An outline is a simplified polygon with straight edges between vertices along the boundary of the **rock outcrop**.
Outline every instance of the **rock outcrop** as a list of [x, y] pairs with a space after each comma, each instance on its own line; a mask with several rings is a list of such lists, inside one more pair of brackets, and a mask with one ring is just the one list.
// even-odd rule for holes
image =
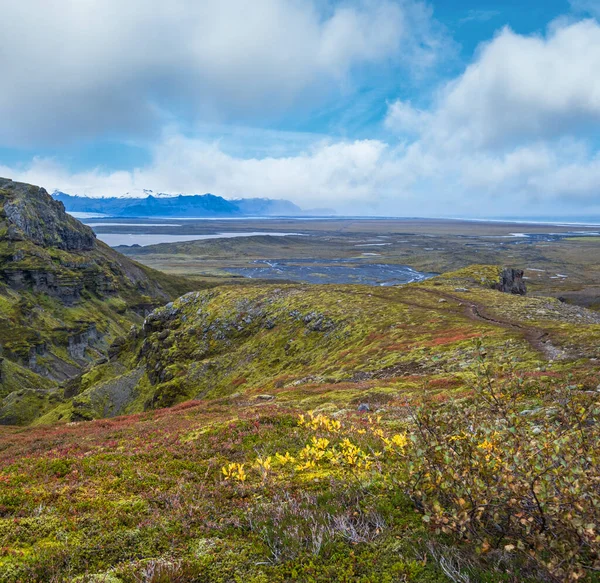
[[[38, 399], [39, 387], [56, 388], [58, 384], [81, 373], [85, 368], [107, 356], [110, 344], [155, 308], [191, 289], [194, 284], [146, 268], [121, 255], [97, 239], [92, 229], [66, 213], [62, 203], [53, 199], [43, 188], [0, 178], [0, 358], [4, 359], [0, 381], [0, 423], [28, 417], [14, 414], [16, 407], [22, 407], [33, 399], [47, 404], [45, 398]], [[14, 397], [15, 391], [32, 389], [28, 397]]]
[[71, 251], [88, 251], [94, 248], [96, 240], [93, 230], [67, 214], [62, 203], [53, 199], [45, 189], [35, 186], [0, 178], [0, 221], [5, 223], [7, 239], [13, 241], [29, 240], [37, 245]]
[[[66, 213], [62, 203], [53, 199], [43, 188], [0, 178], [0, 281], [15, 291], [45, 294], [57, 298], [65, 305], [71, 305], [81, 300], [82, 296], [92, 294], [99, 297], [114, 296], [130, 289], [137, 298], [135, 304], [148, 306], [150, 310], [170, 299], [169, 293], [149, 274], [150, 270], [124, 257], [96, 239], [92, 229]], [[158, 277], [165, 279], [160, 273], [152, 272]]]
[[501, 273], [499, 282], [493, 286], [496, 289], [505, 293], [508, 293], [516, 295], [526, 295], [527, 291], [525, 282], [523, 277], [524, 271], [512, 268], [505, 268]]

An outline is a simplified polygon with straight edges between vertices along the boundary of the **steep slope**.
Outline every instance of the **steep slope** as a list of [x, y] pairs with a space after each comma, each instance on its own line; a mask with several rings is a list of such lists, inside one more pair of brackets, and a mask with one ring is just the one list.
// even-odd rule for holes
[[587, 377], [599, 356], [600, 316], [596, 313], [562, 304], [558, 301], [514, 295], [492, 289], [502, 272], [496, 267], [480, 267], [397, 288], [372, 288], [364, 286], [311, 286], [301, 285], [237, 287], [222, 287], [200, 292], [191, 292], [148, 315], [141, 327], [135, 327], [113, 345], [111, 361], [70, 382], [68, 390], [69, 397], [37, 422], [90, 419], [170, 406], [192, 398], [212, 399], [238, 395], [247, 400], [271, 400], [311, 408], [325, 406], [336, 409], [370, 401], [377, 403], [397, 394], [419, 391], [425, 381], [460, 391], [465, 386], [468, 370], [476, 360], [475, 340], [482, 339], [490, 350], [514, 357], [524, 371], [551, 370]]
[[0, 423], [26, 423], [59, 398], [58, 383], [76, 375], [88, 365], [105, 357], [110, 344], [155, 307], [191, 288], [183, 278], [173, 278], [142, 266], [120, 255], [95, 238], [93, 231], [66, 213], [63, 204], [52, 199], [44, 189], [0, 178]]

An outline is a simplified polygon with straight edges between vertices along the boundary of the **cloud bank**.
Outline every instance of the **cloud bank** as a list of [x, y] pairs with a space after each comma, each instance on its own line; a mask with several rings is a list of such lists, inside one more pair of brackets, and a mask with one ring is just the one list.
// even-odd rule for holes
[[151, 135], [176, 118], [190, 124], [200, 121], [272, 121], [292, 107], [305, 107], [327, 103], [344, 91], [351, 91], [361, 69], [395, 63], [422, 67], [436, 60], [440, 39], [432, 33], [430, 16], [423, 4], [409, 0], [350, 0], [334, 4], [321, 0], [183, 0], [25, 0], [1, 3], [0, 16], [5, 25], [0, 40], [0, 69], [2, 73], [0, 145], [30, 145], [40, 141], [52, 143], [113, 133], [120, 136]]
[[567, 206], [570, 197], [579, 210], [596, 212], [600, 206], [599, 160], [597, 134], [600, 123], [600, 81], [594, 72], [600, 70], [600, 27], [594, 19], [571, 23], [558, 22], [551, 25], [546, 36], [521, 36], [506, 28], [480, 50], [478, 57], [462, 74], [441, 89], [431, 110], [425, 113], [396, 102], [388, 108], [387, 125], [402, 131], [407, 124], [420, 125], [419, 137], [409, 146], [401, 163], [428, 164], [435, 159], [440, 191], [451, 197], [443, 182], [477, 202], [513, 213], [546, 211]]

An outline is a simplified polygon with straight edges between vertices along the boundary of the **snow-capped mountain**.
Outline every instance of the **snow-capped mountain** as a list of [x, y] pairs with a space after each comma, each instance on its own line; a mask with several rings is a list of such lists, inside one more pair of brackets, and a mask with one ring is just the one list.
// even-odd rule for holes
[[228, 200], [222, 197], [211, 194], [183, 194], [157, 193], [149, 189], [138, 189], [127, 192], [123, 196], [100, 198], [72, 195], [56, 190], [52, 196], [63, 203], [68, 212], [93, 213], [116, 217], [219, 217], [242, 216], [300, 216], [313, 214], [302, 209], [290, 201], [264, 198], [256, 198]]

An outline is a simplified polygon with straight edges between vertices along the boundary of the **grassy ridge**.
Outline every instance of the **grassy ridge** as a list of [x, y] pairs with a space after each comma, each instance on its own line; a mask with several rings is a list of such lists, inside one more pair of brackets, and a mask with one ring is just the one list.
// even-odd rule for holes
[[[497, 268], [479, 267], [419, 284], [396, 288], [373, 288], [358, 286], [237, 286], [192, 292], [150, 314], [140, 328], [134, 328], [118, 342], [111, 362], [98, 366], [69, 384], [65, 402], [38, 419], [39, 423], [97, 418], [173, 405], [191, 398], [214, 398], [239, 393], [250, 399], [266, 393], [285, 403], [302, 403], [305, 408], [328, 406], [334, 409], [370, 399], [386, 401], [388, 395], [420, 391], [424, 380], [440, 382], [440, 391], [461, 387], [465, 370], [474, 362], [473, 338], [484, 338], [490, 348], [512, 341], [508, 352], [517, 356], [522, 369], [534, 371], [551, 368], [579, 373], [597, 353], [598, 318], [591, 312], [546, 299], [513, 297], [489, 289], [489, 283], [497, 277]], [[585, 328], [572, 324], [574, 320], [586, 324]]]
[[150, 314], [141, 327], [133, 328], [114, 345], [112, 359], [68, 383], [61, 399], [36, 419], [36, 423], [91, 419], [174, 405], [191, 398], [216, 398], [237, 393], [251, 399], [266, 393], [282, 402], [335, 409], [370, 400], [385, 402], [389, 395], [419, 391], [426, 379], [447, 396], [464, 385], [464, 373], [474, 362], [473, 338], [483, 338], [490, 348], [511, 343], [505, 350], [516, 357], [523, 371], [555, 370], [581, 376], [588, 375], [598, 354], [600, 319], [592, 312], [543, 298], [521, 298], [494, 291], [488, 287], [498, 274], [498, 268], [477, 266], [423, 283], [394, 288], [372, 288], [360, 286], [226, 286], [188, 294]]

